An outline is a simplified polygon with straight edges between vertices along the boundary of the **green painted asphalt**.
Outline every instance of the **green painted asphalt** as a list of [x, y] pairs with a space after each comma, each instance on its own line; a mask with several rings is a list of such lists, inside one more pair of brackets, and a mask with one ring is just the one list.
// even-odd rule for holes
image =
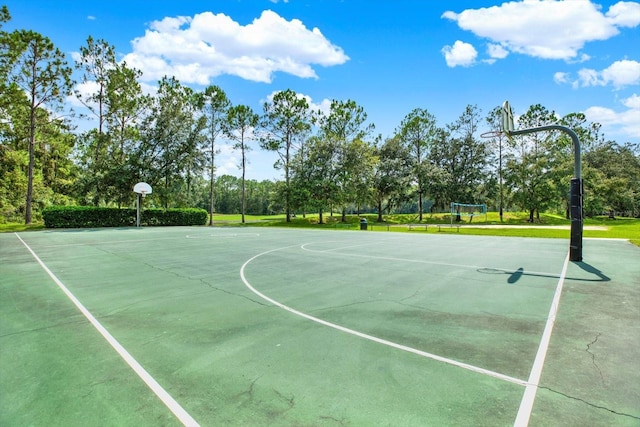
[[[513, 425], [525, 388], [500, 376], [525, 382], [529, 377], [567, 254], [568, 242], [557, 239], [500, 238], [447, 234], [437, 235], [397, 234], [351, 231], [187, 227], [179, 228], [112, 229], [25, 232], [19, 234], [49, 268], [115, 338], [200, 425], [402, 425]], [[0, 234], [0, 426], [180, 425], [178, 420], [65, 296], [14, 234]], [[640, 249], [623, 241], [585, 240], [583, 263], [569, 263], [558, 312], [529, 425], [640, 425], [640, 375], [636, 365], [640, 354]]]

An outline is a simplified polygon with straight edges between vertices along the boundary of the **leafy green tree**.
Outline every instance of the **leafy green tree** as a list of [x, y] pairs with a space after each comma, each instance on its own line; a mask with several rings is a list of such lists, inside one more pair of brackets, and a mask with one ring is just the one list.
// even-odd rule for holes
[[107, 87], [109, 80], [109, 71], [115, 68], [117, 64], [114, 47], [104, 40], [94, 40], [92, 36], [88, 36], [85, 46], [80, 46], [80, 55], [75, 64], [75, 68], [82, 71], [82, 77], [79, 87], [86, 89], [92, 86], [96, 88], [92, 91], [84, 91], [76, 88], [75, 92], [77, 99], [98, 119], [98, 131], [99, 135], [103, 135], [103, 126], [105, 121], [106, 111], [106, 98]]
[[217, 192], [216, 203], [217, 211], [221, 213], [225, 213], [229, 214], [233, 213], [237, 213], [241, 211], [241, 183], [239, 178], [229, 175], [223, 175], [217, 178]]
[[277, 212], [271, 209], [275, 206], [272, 202], [273, 194], [276, 190], [276, 185], [274, 182], [267, 180], [260, 181], [252, 180], [247, 180], [247, 213], [254, 215], [269, 215]]
[[399, 127], [396, 131], [396, 135], [403, 143], [411, 155], [412, 161], [412, 170], [413, 180], [417, 188], [419, 221], [423, 220], [423, 198], [425, 195], [429, 173], [432, 169], [429, 158], [430, 151], [438, 134], [438, 130], [435, 117], [425, 109], [416, 108], [409, 113], [401, 122]]
[[[390, 213], [393, 208], [404, 201], [411, 185], [412, 171], [412, 159], [408, 147], [396, 136], [386, 140], [377, 150], [377, 162], [374, 169], [373, 182], [374, 199], [377, 207], [379, 223], [383, 221], [383, 211]], [[386, 201], [386, 207], [382, 206]]]
[[245, 223], [246, 201], [246, 176], [247, 152], [251, 150], [249, 143], [254, 137], [253, 133], [259, 122], [259, 116], [253, 112], [251, 108], [245, 105], [231, 106], [227, 113], [227, 118], [225, 132], [229, 138], [236, 142], [233, 147], [241, 152], [241, 164], [239, 165], [242, 171], [241, 186], [242, 191], [241, 196], [241, 205], [242, 223]]
[[605, 141], [593, 146], [584, 153], [583, 158], [584, 167], [585, 199], [584, 204], [585, 214], [590, 216], [609, 212], [612, 218], [616, 213], [629, 216], [640, 216], [640, 146], [627, 143], [623, 145], [618, 144], [612, 141]]
[[346, 204], [351, 203], [357, 203], [358, 196], [365, 195], [370, 196], [370, 185], [363, 191], [362, 182], [369, 182], [373, 172], [373, 146], [366, 142], [375, 128], [373, 124], [367, 124], [367, 115], [363, 108], [352, 100], [343, 101], [333, 100], [328, 115], [320, 115], [317, 119], [319, 130], [319, 137], [325, 140], [327, 149], [332, 147], [333, 153], [332, 174], [337, 182], [337, 191], [332, 197], [334, 202], [341, 207], [342, 221], [346, 221]]
[[205, 139], [207, 146], [208, 155], [207, 160], [207, 165], [209, 173], [209, 204], [208, 209], [210, 213], [209, 220], [209, 226], [213, 225], [215, 173], [215, 155], [217, 154], [216, 143], [217, 138], [222, 135], [227, 112], [230, 106], [230, 102], [227, 97], [225, 92], [218, 86], [208, 86], [200, 96], [200, 101], [201, 109], [206, 120]]
[[485, 195], [478, 190], [487, 177], [488, 150], [486, 144], [476, 136], [479, 124], [481, 120], [480, 111], [476, 106], [468, 105], [465, 110], [457, 120], [447, 126], [448, 139], [445, 144], [439, 144], [439, 157], [437, 163], [446, 173], [447, 179], [446, 186], [449, 202], [476, 203], [482, 203], [486, 202]]
[[32, 221], [32, 207], [34, 195], [34, 179], [36, 172], [36, 153], [38, 144], [44, 143], [40, 139], [42, 135], [41, 130], [51, 125], [62, 127], [67, 127], [67, 119], [55, 114], [61, 112], [64, 106], [65, 97], [70, 94], [72, 86], [71, 74], [72, 70], [68, 65], [62, 52], [54, 46], [50, 39], [32, 31], [20, 30], [2, 36], [3, 52], [0, 68], [7, 79], [9, 86], [16, 87], [27, 93], [28, 129], [28, 152], [27, 185], [24, 220], [29, 225]]
[[301, 148], [305, 137], [311, 128], [311, 114], [307, 100], [292, 90], [288, 89], [276, 93], [271, 102], [265, 102], [263, 108], [264, 112], [260, 124], [263, 131], [260, 140], [260, 144], [263, 149], [276, 152], [280, 158], [274, 167], [284, 169], [285, 181], [285, 201], [286, 219], [288, 223], [291, 219], [291, 160], [296, 151]]
[[[505, 179], [513, 191], [513, 199], [516, 204], [529, 211], [529, 221], [533, 222], [539, 216], [539, 212], [545, 210], [553, 203], [556, 190], [554, 181], [549, 173], [556, 163], [554, 156], [558, 153], [557, 132], [538, 132], [515, 137], [511, 144], [513, 156], [506, 161]], [[548, 110], [540, 104], [531, 106], [527, 112], [518, 118], [519, 128], [533, 128], [558, 123], [554, 112]]]
[[[575, 149], [571, 138], [566, 132], [556, 132], [552, 134], [555, 142], [549, 149], [553, 160], [553, 166], [548, 172], [553, 183], [556, 193], [552, 196], [559, 212], [564, 207], [566, 219], [570, 219], [570, 204], [569, 193], [571, 178], [575, 177]], [[578, 137], [581, 147], [580, 157], [584, 157], [584, 153], [591, 147], [601, 144], [602, 138], [600, 131], [600, 124], [594, 123], [589, 123], [583, 113], [570, 113], [558, 120], [558, 124], [565, 126], [574, 131]], [[589, 194], [583, 203], [588, 200]], [[590, 178], [587, 182], [592, 182]]]
[[0, 197], [0, 212], [5, 220], [16, 221], [24, 218], [24, 196], [27, 191], [27, 177], [25, 172], [28, 167], [28, 127], [20, 124], [27, 124], [29, 119], [28, 104], [26, 94], [12, 86], [7, 86], [0, 94]]
[[194, 164], [191, 158], [200, 143], [205, 122], [197, 117], [198, 101], [192, 89], [181, 85], [177, 79], [164, 77], [159, 83], [158, 93], [154, 98], [149, 112], [140, 125], [140, 141], [132, 158], [132, 166], [137, 179], [145, 181], [154, 187], [154, 196], [160, 200], [160, 205], [166, 208], [175, 203], [175, 190], [184, 176], [194, 172], [190, 168]]
[[143, 94], [141, 86], [137, 79], [142, 75], [140, 71], [129, 67], [124, 62], [119, 64], [108, 72], [108, 81], [106, 95], [107, 110], [106, 123], [108, 127], [109, 153], [109, 162], [105, 178], [111, 200], [117, 200], [119, 206], [132, 200], [133, 196], [131, 190], [136, 181], [135, 169], [131, 167], [131, 158], [140, 141], [140, 128], [137, 124], [152, 103], [152, 97]]
[[125, 166], [132, 143], [133, 133], [133, 122], [140, 114], [140, 108], [135, 107], [141, 96], [140, 84], [136, 81], [141, 72], [128, 69], [126, 65], [117, 63], [114, 47], [104, 40], [95, 40], [89, 36], [85, 46], [80, 46], [80, 54], [76, 60], [75, 68], [82, 71], [82, 79], [75, 92], [77, 98], [97, 121], [96, 127], [81, 134], [78, 157], [84, 171], [80, 182], [78, 198], [85, 201], [89, 200], [96, 206], [102, 201], [109, 203], [117, 200], [119, 205], [130, 198], [131, 177], [127, 175]]
[[309, 138], [306, 145], [307, 151], [304, 157], [298, 152], [295, 160], [300, 162], [300, 167], [296, 169], [296, 173], [294, 180], [297, 190], [303, 192], [308, 197], [307, 206], [317, 209], [319, 216], [319, 224], [323, 223], [323, 214], [335, 201], [334, 197], [338, 192], [339, 188], [337, 179], [339, 171], [336, 165], [336, 154], [335, 145], [328, 139], [316, 136]]

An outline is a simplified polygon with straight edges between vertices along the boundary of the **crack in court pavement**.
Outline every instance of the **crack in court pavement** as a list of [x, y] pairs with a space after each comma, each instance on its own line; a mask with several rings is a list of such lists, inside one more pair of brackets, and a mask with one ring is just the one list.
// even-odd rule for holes
[[565, 393], [543, 386], [539, 386], [540, 389], [544, 389], [554, 393], [558, 394], [567, 398], [581, 402], [593, 408], [598, 409], [604, 410], [614, 414], [620, 416], [628, 417], [633, 419], [640, 420], [640, 416], [619, 412], [615, 410], [589, 402], [581, 398], [569, 395]]
[[596, 362], [596, 354], [590, 351], [592, 345], [593, 345], [597, 342], [599, 337], [602, 334], [598, 332], [595, 337], [595, 339], [591, 342], [587, 344], [586, 349], [585, 351], [591, 355], [593, 364], [599, 373], [600, 376], [603, 384], [605, 383], [603, 374], [601, 370]]
[[347, 425], [350, 423], [345, 418], [339, 419], [336, 418], [331, 416], [325, 416], [321, 415], [320, 414], [319, 419], [324, 421], [326, 420], [335, 422], [342, 426], [343, 425]]
[[262, 376], [261, 374], [260, 376], [256, 377], [250, 384], [248, 389], [233, 396], [234, 400], [246, 395], [247, 396], [249, 401], [253, 401], [254, 397], [254, 392], [255, 386], [257, 382]]
[[278, 415], [282, 416], [283, 415], [290, 410], [295, 406], [295, 395], [292, 395], [290, 398], [286, 396], [277, 390], [272, 388], [272, 390], [281, 400], [285, 402], [288, 406], [285, 410], [278, 411]]
[[[231, 295], [237, 297], [243, 298], [252, 302], [260, 305], [266, 307], [272, 307], [272, 305], [268, 304], [266, 304], [258, 300], [257, 300], [245, 295], [241, 295], [221, 288], [219, 288], [208, 282], [204, 279], [199, 279], [201, 283], [202, 283], [212, 289]], [[189, 278], [187, 279], [194, 280], [196, 279]]]

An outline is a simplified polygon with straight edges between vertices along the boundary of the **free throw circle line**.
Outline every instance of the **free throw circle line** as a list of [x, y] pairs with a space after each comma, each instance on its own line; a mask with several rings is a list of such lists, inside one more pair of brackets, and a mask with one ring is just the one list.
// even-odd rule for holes
[[242, 266], [240, 270], [240, 275], [243, 282], [249, 290], [261, 298], [282, 309], [311, 321], [363, 339], [411, 353], [427, 358], [461, 368], [522, 386], [527, 386], [527, 381], [478, 367], [430, 353], [383, 339], [332, 323], [297, 310], [271, 298], [254, 288], [245, 276], [245, 269], [251, 262], [260, 257], [278, 251], [298, 246], [300, 245], [292, 245], [266, 251], [258, 254], [246, 261]]

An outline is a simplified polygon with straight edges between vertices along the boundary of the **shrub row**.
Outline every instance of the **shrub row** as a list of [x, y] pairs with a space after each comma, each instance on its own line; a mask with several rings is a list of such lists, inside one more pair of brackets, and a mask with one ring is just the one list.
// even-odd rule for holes
[[[127, 227], [136, 225], [136, 209], [128, 208], [124, 209], [81, 206], [52, 206], [43, 210], [42, 214], [46, 228], [83, 228], [106, 227]], [[141, 225], [156, 226], [201, 225], [206, 224], [208, 213], [202, 209], [144, 209], [141, 214]]]

